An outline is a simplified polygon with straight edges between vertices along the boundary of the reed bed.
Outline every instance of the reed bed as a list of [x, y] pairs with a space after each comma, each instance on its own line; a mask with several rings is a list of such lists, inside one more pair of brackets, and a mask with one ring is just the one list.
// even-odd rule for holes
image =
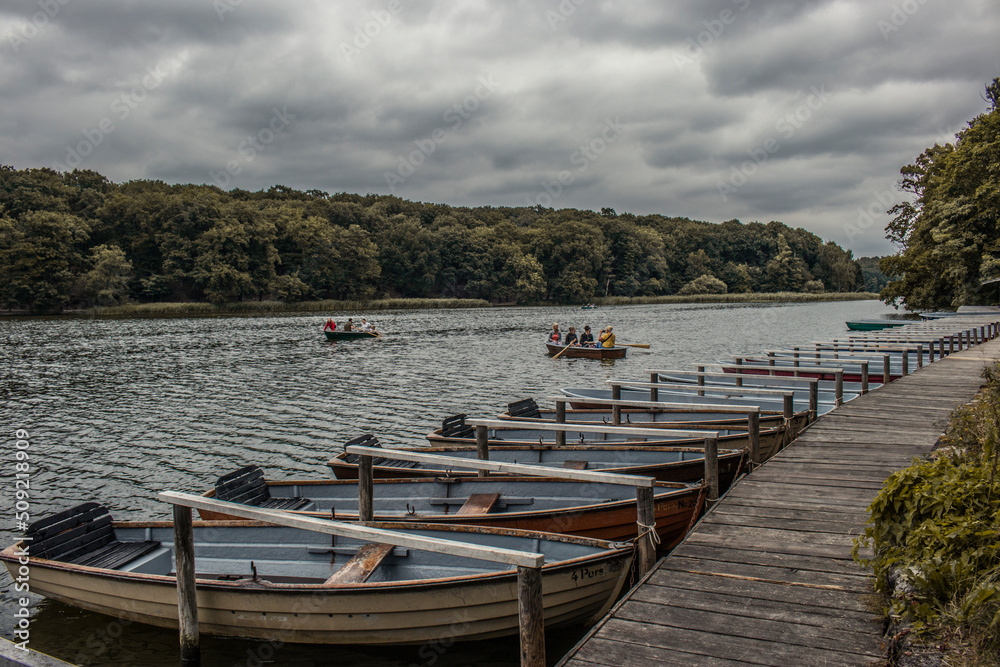
[[86, 310], [83, 314], [96, 317], [172, 317], [259, 313], [362, 311], [402, 309], [440, 309], [489, 307], [489, 302], [478, 299], [412, 299], [399, 298], [367, 301], [349, 301], [331, 300], [287, 303], [279, 301], [254, 301], [217, 304], [193, 302], [163, 302], [125, 305], [110, 307], [97, 307]]
[[650, 296], [642, 297], [608, 297], [595, 299], [593, 303], [604, 306], [611, 305], [671, 304], [676, 303], [746, 303], [769, 302], [813, 302], [832, 301], [879, 300], [879, 294], [870, 292], [818, 293], [777, 292], [775, 293], [739, 293], [717, 294]]

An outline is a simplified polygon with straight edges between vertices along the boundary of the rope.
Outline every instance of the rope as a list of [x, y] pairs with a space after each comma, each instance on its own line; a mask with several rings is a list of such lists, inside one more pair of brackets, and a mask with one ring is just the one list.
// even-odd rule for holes
[[655, 530], [655, 525], [647, 525], [637, 521], [639, 527], [644, 530], [637, 536], [637, 543], [641, 539], [649, 535], [653, 544], [658, 545], [660, 544], [660, 539]]

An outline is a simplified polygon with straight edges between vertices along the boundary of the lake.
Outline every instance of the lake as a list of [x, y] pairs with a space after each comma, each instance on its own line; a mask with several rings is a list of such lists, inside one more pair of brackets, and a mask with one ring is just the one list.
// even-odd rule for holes
[[[383, 338], [329, 343], [320, 332], [326, 316], [294, 314], [268, 316], [165, 319], [11, 319], [0, 321], [3, 361], [0, 379], [6, 506], [11, 517], [0, 523], [3, 547], [12, 544], [15, 429], [26, 429], [30, 438], [32, 519], [94, 499], [109, 507], [117, 519], [169, 518], [170, 508], [154, 498], [162, 489], [197, 493], [211, 487], [218, 476], [249, 463], [259, 464], [271, 478], [329, 478], [325, 463], [348, 439], [371, 432], [386, 446], [425, 444], [424, 436], [452, 413], [491, 418], [516, 399], [548, 397], [562, 387], [594, 387], [611, 378], [643, 379], [645, 368], [690, 368], [691, 364], [847, 336], [845, 321], [880, 317], [897, 312], [877, 301], [854, 302], [613, 306], [588, 310], [566, 307], [386, 311], [360, 314], [376, 321]], [[82, 665], [176, 665], [177, 633], [129, 623], [33, 597], [30, 647]], [[344, 665], [516, 665], [517, 639], [478, 644], [385, 649], [284, 646], [275, 650], [259, 642], [201, 637], [204, 665], [327, 665], [332, 654]], [[563, 329], [613, 325], [619, 343], [651, 343], [649, 351], [633, 347], [624, 360], [551, 359], [544, 354], [543, 340], [554, 321]], [[16, 605], [9, 577], [4, 570], [0, 630], [10, 639]], [[581, 635], [579, 630], [549, 638], [550, 657], [555, 659]]]

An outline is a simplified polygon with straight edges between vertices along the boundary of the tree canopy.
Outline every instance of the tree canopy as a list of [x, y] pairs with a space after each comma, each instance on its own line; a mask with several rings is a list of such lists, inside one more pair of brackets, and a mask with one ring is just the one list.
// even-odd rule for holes
[[365, 299], [383, 296], [481, 298], [494, 302], [567, 303], [590, 301], [601, 296], [649, 296], [673, 294], [695, 281], [697, 289], [737, 292], [816, 289], [849, 291], [863, 287], [861, 268], [850, 252], [807, 231], [776, 222], [743, 224], [736, 220], [715, 224], [665, 216], [536, 207], [460, 207], [408, 201], [391, 196], [298, 191], [280, 184], [260, 192], [144, 180], [115, 184], [94, 171], [0, 168], [0, 297], [5, 307], [48, 313], [69, 307], [157, 301], [205, 301]]
[[989, 111], [974, 118], [957, 136], [954, 144], [935, 145], [925, 150], [914, 163], [901, 168], [900, 188], [916, 197], [889, 210], [894, 217], [887, 227], [887, 238], [901, 248], [899, 253], [881, 260], [880, 267], [885, 274], [896, 277], [880, 293], [887, 303], [902, 303], [911, 309], [934, 309], [976, 304], [997, 303], [997, 284], [981, 284], [1000, 276], [1000, 123], [1000, 78], [996, 78], [986, 88], [985, 98], [990, 105]]

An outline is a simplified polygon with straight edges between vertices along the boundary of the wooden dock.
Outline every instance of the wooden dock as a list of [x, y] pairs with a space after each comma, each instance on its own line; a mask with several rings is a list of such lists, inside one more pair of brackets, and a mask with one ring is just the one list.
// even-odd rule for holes
[[868, 574], [850, 559], [854, 538], [862, 533], [868, 506], [890, 474], [933, 449], [953, 409], [971, 400], [983, 383], [979, 370], [1000, 357], [1000, 338], [957, 353], [850, 402], [819, 419], [792, 444], [739, 483], [708, 513], [683, 543], [667, 557], [561, 660], [559, 666], [620, 665], [719, 665], [736, 664], [783, 665], [867, 665], [882, 657], [882, 620], [873, 606], [874, 594]]

